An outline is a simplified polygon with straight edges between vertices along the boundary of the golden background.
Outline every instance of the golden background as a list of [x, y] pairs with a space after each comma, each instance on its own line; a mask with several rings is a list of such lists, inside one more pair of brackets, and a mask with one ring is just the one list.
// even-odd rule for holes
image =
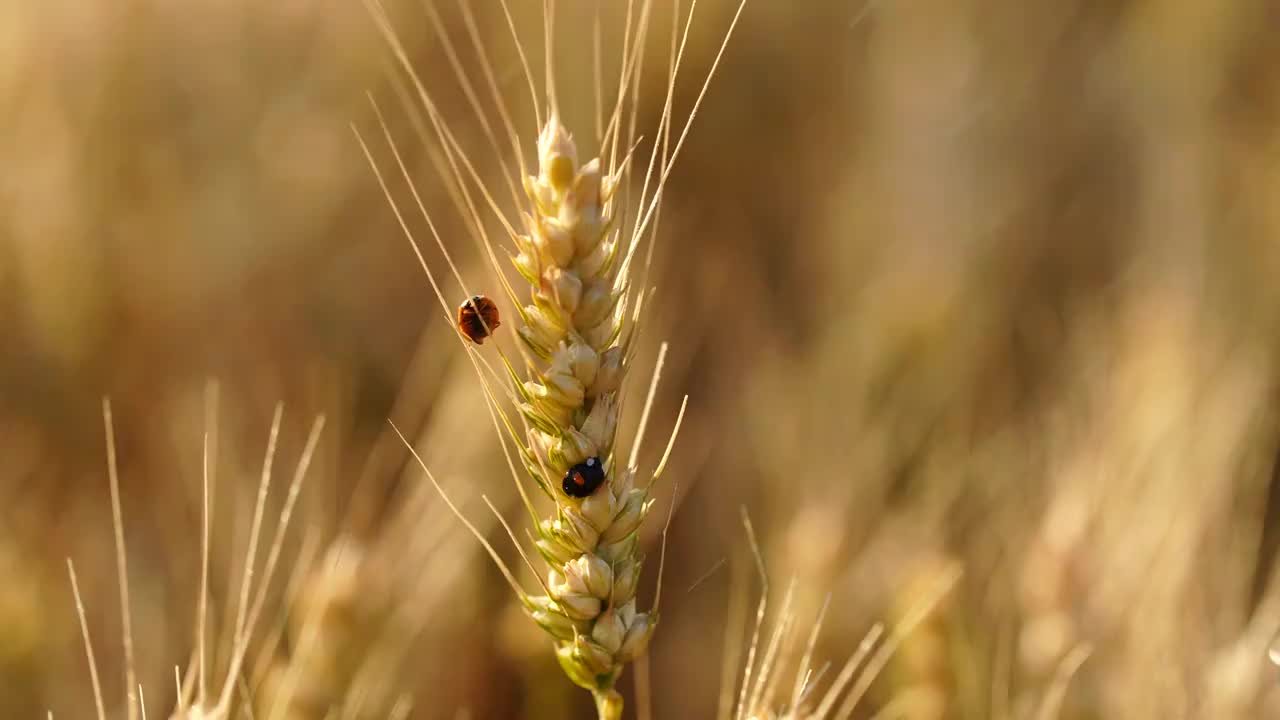
[[[654, 517], [642, 600], [653, 596], [661, 521], [674, 491], [661, 620], [649, 657], [654, 717], [714, 717], [729, 637], [747, 636], [759, 590], [740, 515], [750, 514], [768, 571], [771, 620], [791, 579], [800, 645], [829, 595], [814, 664], [826, 685], [877, 620], [892, 626], [952, 568], [964, 575], [874, 683], [854, 717], [1035, 718], [1062, 691], [1061, 718], [1280, 718], [1280, 672], [1266, 658], [1280, 621], [1275, 484], [1280, 308], [1280, 8], [1268, 1], [751, 0], [743, 14], [666, 189], [651, 282], [658, 288], [631, 384], [625, 439], [634, 428], [660, 340], [671, 343], [641, 467], [656, 464], [684, 394], [691, 400]], [[351, 125], [368, 141], [435, 268], [444, 268], [395, 166], [365, 92], [377, 100], [421, 192], [467, 276], [482, 279], [482, 260], [397, 95], [389, 49], [361, 3], [221, 0], [9, 1], [0, 7], [0, 716], [93, 718], [93, 696], [65, 561], [74, 560], [111, 717], [123, 717], [121, 627], [101, 399], [113, 402], [138, 671], [152, 717], [174, 706], [173, 669], [190, 658], [200, 573], [202, 444], [208, 415], [215, 418], [210, 620], [225, 639], [273, 409], [285, 403], [270, 511], [276, 512], [314, 415], [327, 417], [261, 629], [246, 681], [262, 689], [299, 648], [284, 618], [307, 615], [356, 630], [314, 652], [315, 696], [343, 695], [356, 674], [369, 699], [340, 717], [386, 717], [386, 704], [405, 693], [416, 717], [591, 717], [590, 697], [562, 678], [544, 637], [522, 617], [498, 571], [434, 494], [385, 420], [412, 434], [425, 462], [514, 565], [520, 561], [479, 498], [483, 492], [518, 519], [511, 482], [477, 382], [365, 159]], [[422, 5], [398, 1], [387, 9], [452, 128], [495, 188], [505, 182]], [[592, 152], [592, 2], [562, 0], [557, 23], [557, 83], [571, 131]], [[495, 2], [472, 3], [527, 149], [537, 131], [509, 33]], [[683, 121], [735, 8], [725, 0], [703, 0], [674, 99]], [[363, 559], [352, 603], [333, 618], [306, 572], [338, 546]], [[641, 132], [651, 135], [663, 102], [670, 2], [656, 11], [640, 98]], [[543, 56], [538, 4], [515, 0], [515, 22], [536, 66]], [[605, 63], [617, 67], [623, 3], [601, 3]], [[439, 1], [441, 21], [472, 72], [476, 66], [456, 4]], [[324, 717], [300, 701], [281, 717]], [[632, 712], [635, 671], [621, 681]]]

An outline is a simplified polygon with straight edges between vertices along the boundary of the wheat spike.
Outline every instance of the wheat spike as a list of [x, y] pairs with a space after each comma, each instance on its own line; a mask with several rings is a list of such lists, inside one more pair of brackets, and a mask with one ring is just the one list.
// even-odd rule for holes
[[[626, 216], [636, 132], [636, 102], [652, 0], [628, 4], [616, 95], [607, 116], [600, 88], [602, 72], [596, 52], [595, 153], [581, 149], [563, 122], [557, 94], [573, 90], [555, 85], [555, 3], [543, 0], [546, 106], [534, 102], [538, 128], [535, 165], [527, 171], [516, 136], [465, 2], [460, 6], [521, 170], [518, 218], [506, 216], [413, 67], [378, 0], [368, 0], [369, 8], [421, 102], [449, 170], [436, 169], [464, 202], [457, 208], [478, 240], [504, 297], [519, 308], [517, 321], [502, 324], [514, 329], [523, 357], [522, 369], [498, 348], [509, 386], [493, 382], [494, 368], [476, 349], [468, 349], [501, 436], [512, 443], [533, 483], [554, 506], [546, 516], [540, 515], [518, 477], [521, 497], [535, 527], [534, 545], [549, 567], [537, 595], [526, 594], [503, 563], [498, 562], [531, 618], [552, 637], [557, 658], [570, 680], [594, 693], [600, 718], [621, 718], [623, 700], [613, 686], [626, 665], [644, 652], [658, 620], [657, 607], [646, 613], [637, 608], [636, 596], [642, 563], [637, 531], [654, 506], [653, 481], [638, 482], [637, 453], [645, 423], [636, 434], [630, 461], [615, 451], [625, 375], [632, 361], [649, 260], [633, 284], [631, 257], [654, 232], [662, 191], [723, 50], [723, 43], [683, 127], [672, 142], [672, 96], [694, 10], [691, 5], [683, 35], [672, 29], [667, 98], [658, 124], [634, 219]], [[375, 104], [376, 115], [416, 204], [461, 291], [473, 296], [437, 231]], [[511, 286], [499, 262], [498, 244], [484, 232], [479, 210], [488, 205], [514, 247], [512, 262], [530, 290]], [[356, 134], [446, 313], [450, 311], [437, 274], [428, 266], [366, 142]], [[474, 88], [450, 41], [442, 37], [450, 64], [474, 112], [482, 114]], [[490, 122], [479, 123], [503, 170], [509, 170]], [[517, 48], [531, 88], [535, 83], [517, 36]], [[740, 2], [723, 40], [726, 45], [746, 1]], [[510, 418], [503, 398], [515, 404], [519, 418]], [[439, 16], [431, 11], [433, 26], [444, 35]], [[661, 476], [671, 445], [652, 477]], [[515, 543], [517, 534], [503, 521], [504, 528]], [[497, 561], [488, 542], [472, 529]]]

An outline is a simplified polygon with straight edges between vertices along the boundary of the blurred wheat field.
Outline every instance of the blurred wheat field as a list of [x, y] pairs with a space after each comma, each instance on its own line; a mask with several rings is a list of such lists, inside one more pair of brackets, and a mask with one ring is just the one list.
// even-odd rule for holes
[[[812, 666], [827, 684], [878, 621], [891, 631], [951, 572], [961, 579], [902, 643], [852, 718], [1280, 718], [1280, 670], [1266, 658], [1280, 625], [1280, 488], [1277, 401], [1280, 349], [1280, 5], [1264, 0], [1017, 3], [1013, 0], [750, 0], [667, 185], [651, 280], [657, 289], [637, 360], [643, 377], [669, 341], [652, 434], [666, 435], [687, 393], [690, 403], [658, 510], [677, 504], [666, 550], [663, 622], [649, 647], [647, 704], [631, 671], [620, 681], [630, 717], [717, 718], [726, 655], [736, 684], [761, 587], [740, 520], [744, 508], [759, 539], [768, 582], [768, 636], [789, 584], [799, 646], [827, 602]], [[480, 276], [483, 261], [419, 137], [422, 117], [403, 110], [388, 47], [361, 2], [70, 2], [0, 3], [0, 576], [0, 717], [97, 717], [65, 559], [74, 561], [110, 717], [125, 717], [121, 620], [101, 398], [112, 399], [138, 676], [153, 717], [175, 706], [174, 669], [192, 658], [201, 573], [202, 452], [211, 427], [209, 612], [215, 665], [224, 666], [274, 408], [284, 405], [267, 516], [275, 519], [316, 415], [326, 418], [241, 682], [255, 697], [244, 717], [594, 718], [590, 700], [567, 681], [490, 561], [429, 487], [387, 420], [404, 430], [451, 496], [505, 554], [518, 560], [479, 496], [514, 514], [518, 506], [480, 389], [351, 131], [380, 141], [373, 97], [464, 271]], [[461, 143], [496, 188], [503, 181], [421, 1], [397, 0], [385, 8]], [[619, 44], [623, 3], [559, 1], [557, 79], [568, 125], [585, 144], [594, 137], [590, 37], [599, 10], [607, 48]], [[737, 2], [701, 0], [675, 102], [677, 118], [687, 115]], [[522, 132], [536, 133], [507, 23], [496, 3], [471, 3]], [[638, 87], [641, 127], [653, 128], [662, 109], [671, 3], [657, 4], [650, 73]], [[541, 3], [513, 2], [513, 22], [535, 58], [542, 55]], [[446, 33], [464, 48], [468, 30], [456, 2], [434, 3]], [[656, 558], [661, 527], [645, 526], [645, 548]], [[653, 596], [656, 563], [649, 563], [640, 596]], [[641, 457], [651, 468], [664, 448], [653, 440]], [[794, 671], [798, 646], [779, 662]]]

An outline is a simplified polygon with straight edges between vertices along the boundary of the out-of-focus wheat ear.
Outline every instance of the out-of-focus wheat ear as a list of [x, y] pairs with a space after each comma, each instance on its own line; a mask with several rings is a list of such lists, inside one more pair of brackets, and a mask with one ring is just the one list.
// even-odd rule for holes
[[1066, 655], [1060, 663], [1052, 681], [1043, 699], [1037, 715], [1037, 720], [1052, 720], [1060, 715], [1063, 702], [1071, 680], [1079, 669], [1092, 653], [1092, 647], [1087, 643], [1081, 643]]
[[[309, 525], [304, 532], [299, 551], [283, 593], [284, 601], [288, 607], [295, 605], [302, 585], [309, 572], [313, 569], [320, 545], [320, 530], [313, 525]], [[273, 624], [271, 631], [266, 634], [257, 653], [257, 657], [247, 674], [252, 688], [259, 688], [268, 674], [275, 655], [286, 630], [286, 623], [282, 621]]]
[[886, 640], [868, 661], [866, 668], [855, 683], [834, 717], [838, 720], [846, 720], [851, 717], [857, 704], [889, 661], [899, 645], [917, 626], [927, 618], [934, 608], [958, 581], [964, 571], [956, 564], [941, 575], [932, 592], [926, 594], [924, 598], [904, 616]]
[[137, 717], [136, 677], [129, 594], [129, 585], [117, 462], [110, 399], [104, 398], [102, 402], [102, 410], [107, 449], [108, 473], [111, 499], [117, 575], [121, 606], [122, 637], [125, 659], [125, 694], [127, 706], [126, 716], [131, 720]]
[[[437, 512], [450, 513], [431, 497], [429, 511], [424, 513], [416, 507], [421, 497], [415, 494], [413, 500], [404, 504], [381, 534], [379, 544], [392, 553], [384, 558], [392, 563], [391, 567], [384, 566], [384, 570], [402, 567], [406, 562], [419, 564], [437, 559], [444, 561], [439, 567], [432, 565], [440, 572], [424, 573], [395, 584], [394, 591], [399, 599], [391, 604], [379, 627], [375, 628], [366, 646], [379, 648], [378, 652], [369, 654], [356, 670], [344, 700], [343, 718], [364, 718], [372, 716], [362, 708], [370, 699], [385, 697], [389, 678], [398, 668], [423, 628], [437, 616], [433, 611], [438, 604], [451, 602], [456, 595], [452, 583], [460, 573], [469, 573], [472, 566], [466, 562], [467, 553], [455, 553], [455, 527], [449, 518], [437, 518]], [[481, 516], [476, 523], [482, 533], [489, 533], [488, 516]], [[403, 469], [402, 474], [416, 476], [418, 469], [412, 466]], [[423, 484], [414, 486], [434, 496], [436, 491]], [[388, 426], [387, 433], [394, 437], [394, 431]]]
[[805, 694], [811, 678], [810, 667], [819, 634], [831, 601], [831, 594], [827, 593], [820, 610], [810, 631], [805, 650], [797, 667], [796, 677], [792, 692], [787, 705], [787, 710], [798, 717], [800, 705]]
[[142, 686], [140, 683], [137, 687], [139, 710], [140, 710], [141, 720], [147, 720], [146, 705]]
[[394, 424], [389, 420], [392, 427], [421, 469], [443, 500], [453, 513], [482, 545], [498, 567], [513, 590], [523, 603], [527, 603], [528, 595], [524, 591], [509, 568], [486, 538], [479, 531], [461, 512], [443, 489], [413, 446]]
[[[311, 688], [306, 676], [310, 668], [310, 660], [323, 640], [332, 640], [340, 648], [343, 644], [341, 638], [346, 628], [339, 628], [336, 633], [337, 637], [328, 637], [334, 629], [328, 627], [324, 615], [332, 611], [332, 603], [348, 593], [342, 592], [337, 596], [327, 591], [332, 589], [331, 581], [337, 576], [341, 589], [347, 589], [349, 577], [343, 574], [354, 566], [344, 565], [344, 555], [350, 547], [336, 542], [328, 550], [317, 575], [312, 578], [319, 587], [308, 588], [317, 594], [309, 599], [314, 602], [302, 601], [301, 619], [294, 631], [292, 653], [290, 659], [281, 672], [281, 679], [272, 685], [265, 720], [276, 720], [289, 711], [300, 685]], [[322, 672], [322, 688], [331, 692], [334, 688], [323, 686], [329, 683], [338, 684], [337, 677]], [[333, 705], [333, 697], [326, 692], [323, 703]], [[330, 707], [330, 713], [337, 711], [337, 707]]]
[[763, 625], [768, 601], [768, 579], [763, 560], [750, 518], [744, 505], [740, 508], [741, 518], [747, 535], [748, 545], [754, 560], [761, 585], [760, 600], [757, 606], [756, 617], [747, 653], [747, 661], [743, 671], [742, 685], [738, 697], [737, 709], [734, 716], [739, 720], [745, 718], [748, 711], [747, 704], [749, 688], [751, 684], [755, 665], [755, 657], [758, 649], [760, 633]]
[[[217, 717], [226, 716], [230, 709], [234, 690], [249, 649], [250, 642], [265, 604], [295, 506], [325, 423], [325, 416], [318, 416], [312, 426], [288, 489], [285, 500], [278, 517], [276, 531], [269, 549], [266, 561], [246, 620], [233, 637], [233, 651], [218, 701], [212, 712]], [[246, 556], [246, 572], [251, 572], [256, 548], [252, 541]]]
[[98, 720], [106, 720], [106, 716], [101, 688], [95, 656], [93, 650], [84, 607], [78, 584], [73, 562], [70, 558], [66, 558], [67, 566], [80, 625], [92, 685]]

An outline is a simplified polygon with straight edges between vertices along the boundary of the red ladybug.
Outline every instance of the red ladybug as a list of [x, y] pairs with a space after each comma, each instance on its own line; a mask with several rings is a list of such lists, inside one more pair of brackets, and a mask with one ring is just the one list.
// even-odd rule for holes
[[496, 305], [489, 297], [482, 295], [476, 295], [460, 304], [457, 313], [457, 325], [459, 330], [471, 341], [479, 345], [497, 329], [500, 325], [499, 313]]

